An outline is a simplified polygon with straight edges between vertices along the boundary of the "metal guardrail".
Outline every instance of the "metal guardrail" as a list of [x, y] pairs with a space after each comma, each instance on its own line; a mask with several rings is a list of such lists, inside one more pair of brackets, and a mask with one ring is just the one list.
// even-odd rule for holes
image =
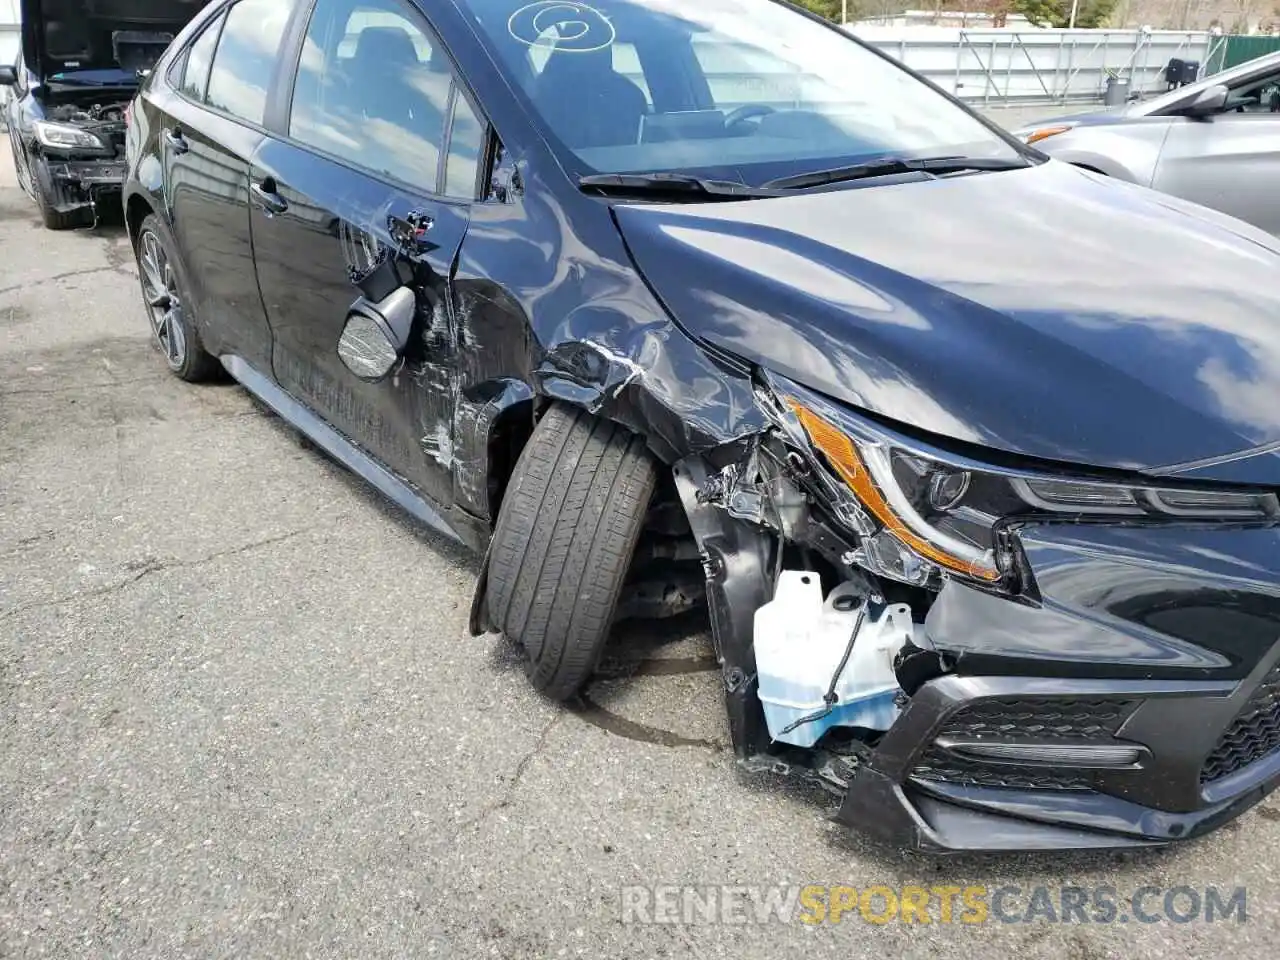
[[968, 102], [1047, 103], [1101, 99], [1111, 73], [1128, 81], [1131, 93], [1151, 93], [1164, 90], [1163, 69], [1171, 58], [1200, 61], [1203, 75], [1221, 63], [1227, 37], [1197, 31], [1000, 29], [851, 26], [856, 36], [899, 60], [947, 90]]

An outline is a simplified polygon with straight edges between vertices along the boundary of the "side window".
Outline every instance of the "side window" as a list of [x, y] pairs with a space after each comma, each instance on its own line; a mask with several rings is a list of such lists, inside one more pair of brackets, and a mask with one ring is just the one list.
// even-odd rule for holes
[[1249, 113], [1280, 113], [1280, 73], [1274, 73], [1260, 77], [1255, 77], [1231, 89], [1227, 105], [1228, 112]]
[[[301, 53], [291, 107], [289, 136], [339, 159], [434, 193], [439, 190], [440, 154], [455, 86], [449, 61], [419, 16], [396, 0], [317, 0]], [[456, 95], [454, 143], [445, 175], [446, 192], [469, 198], [473, 197], [482, 126], [460, 94]]]
[[228, 12], [209, 74], [206, 99], [209, 105], [256, 124], [264, 122], [268, 90], [279, 58], [285, 30], [292, 8], [291, 0], [240, 0]]
[[446, 168], [444, 192], [447, 196], [470, 199], [475, 197], [485, 126], [472, 109], [466, 97], [459, 91], [456, 95]]
[[180, 79], [177, 85], [180, 92], [185, 96], [196, 101], [203, 101], [209, 78], [210, 68], [222, 23], [222, 17], [218, 17], [207, 26], [200, 35], [188, 48], [182, 57]]

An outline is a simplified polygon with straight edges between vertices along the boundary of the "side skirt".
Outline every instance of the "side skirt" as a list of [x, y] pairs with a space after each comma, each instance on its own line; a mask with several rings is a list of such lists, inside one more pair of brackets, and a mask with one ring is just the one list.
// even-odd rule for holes
[[459, 543], [466, 542], [443, 518], [438, 511], [411, 487], [357, 447], [309, 409], [238, 356], [227, 354], [219, 358], [226, 370], [246, 389], [265, 403], [283, 419], [305, 435], [318, 446], [415, 518]]

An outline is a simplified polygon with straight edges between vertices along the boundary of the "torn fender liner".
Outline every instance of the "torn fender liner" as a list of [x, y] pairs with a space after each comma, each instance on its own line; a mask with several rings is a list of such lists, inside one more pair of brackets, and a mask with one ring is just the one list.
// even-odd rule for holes
[[473, 594], [468, 623], [470, 636], [478, 636], [495, 630], [488, 618], [487, 592], [488, 588], [488, 572], [492, 551], [492, 540], [486, 549], [482, 560], [480, 572]]
[[490, 498], [491, 445], [499, 421], [522, 405], [531, 406], [525, 427], [531, 431], [533, 423], [531, 404], [534, 397], [533, 389], [523, 381], [511, 377], [486, 382], [482, 388], [462, 391], [454, 410], [453, 427], [452, 464], [455, 497], [460, 506], [477, 515], [496, 522], [496, 509]]
[[772, 539], [765, 530], [733, 519], [708, 503], [700, 502], [697, 493], [707, 483], [707, 468], [700, 457], [691, 457], [676, 463], [673, 469], [677, 490], [703, 557], [707, 581], [707, 596], [713, 639], [721, 666], [731, 737], [735, 752], [740, 760], [768, 748], [769, 738], [760, 701], [753, 644], [754, 614], [770, 597], [768, 563]]

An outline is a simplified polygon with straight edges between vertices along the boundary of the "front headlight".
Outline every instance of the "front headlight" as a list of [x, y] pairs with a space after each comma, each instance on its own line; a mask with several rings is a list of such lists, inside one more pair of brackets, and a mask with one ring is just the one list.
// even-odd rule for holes
[[1016, 573], [1014, 530], [1023, 523], [1052, 521], [1203, 522], [1273, 523], [1280, 519], [1280, 503], [1273, 492], [1179, 488], [1116, 483], [994, 466], [928, 449], [805, 391], [781, 392], [781, 398], [811, 448], [851, 496], [834, 505], [841, 519], [860, 537], [853, 561], [875, 573], [912, 584], [937, 587], [945, 576], [955, 576], [993, 588], [1009, 588]]
[[37, 139], [43, 146], [59, 150], [82, 150], [105, 151], [110, 149], [103, 140], [94, 134], [71, 125], [45, 121], [35, 121], [34, 130]]

